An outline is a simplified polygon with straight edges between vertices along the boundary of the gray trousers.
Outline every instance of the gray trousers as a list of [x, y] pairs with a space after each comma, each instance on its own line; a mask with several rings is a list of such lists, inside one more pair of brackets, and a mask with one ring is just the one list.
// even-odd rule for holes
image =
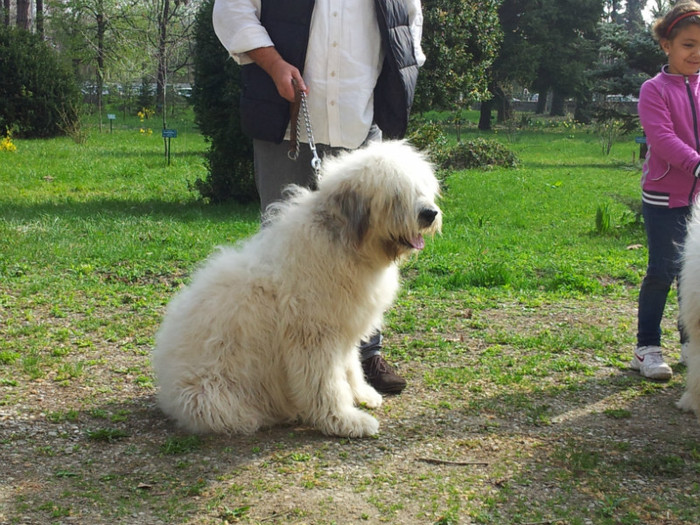
[[[283, 191], [288, 185], [293, 184], [314, 189], [316, 185], [315, 174], [311, 166], [312, 154], [307, 143], [300, 143], [298, 159], [294, 161], [288, 158], [289, 141], [284, 141], [280, 144], [259, 140], [253, 140], [255, 181], [261, 204], [261, 210], [263, 214], [268, 205], [283, 198]], [[342, 151], [347, 151], [343, 148], [333, 147], [317, 143], [316, 148], [319, 156], [323, 161], [324, 156], [336, 154]], [[381, 130], [374, 124], [370, 129], [367, 137], [363, 144], [382, 140]]]
[[[255, 139], [253, 143], [254, 149], [254, 165], [256, 186], [260, 197], [261, 213], [265, 211], [268, 205], [283, 198], [283, 191], [288, 185], [293, 184], [315, 189], [317, 180], [311, 162], [313, 156], [307, 143], [300, 143], [298, 160], [292, 160], [288, 158], [289, 141], [284, 141], [280, 144]], [[376, 332], [366, 341], [361, 341], [359, 345], [361, 352], [361, 359], [364, 360], [380, 353], [382, 341], [382, 336], [380, 332]], [[316, 144], [317, 153], [323, 162], [324, 156], [336, 154], [346, 150], [342, 148], [335, 148], [322, 144]], [[382, 140], [381, 130], [373, 124], [363, 145]]]

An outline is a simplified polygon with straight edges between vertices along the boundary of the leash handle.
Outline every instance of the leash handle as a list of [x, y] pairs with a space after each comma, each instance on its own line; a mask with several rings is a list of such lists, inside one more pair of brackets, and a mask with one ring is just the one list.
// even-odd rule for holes
[[290, 143], [288, 153], [288, 157], [290, 160], [297, 161], [299, 154], [299, 146], [298, 137], [300, 130], [298, 118], [301, 104], [301, 96], [302, 92], [296, 88], [296, 83], [295, 86], [295, 98], [294, 102], [290, 103]]
[[321, 160], [318, 155], [313, 135], [307, 104], [306, 94], [295, 86], [295, 100], [290, 107], [290, 120], [291, 124], [290, 133], [290, 145], [288, 153], [288, 157], [292, 160], [296, 161], [299, 156], [300, 147], [299, 136], [301, 133], [301, 121], [299, 117], [300, 110], [303, 115], [309, 147], [312, 154], [311, 166], [316, 176], [320, 174]]

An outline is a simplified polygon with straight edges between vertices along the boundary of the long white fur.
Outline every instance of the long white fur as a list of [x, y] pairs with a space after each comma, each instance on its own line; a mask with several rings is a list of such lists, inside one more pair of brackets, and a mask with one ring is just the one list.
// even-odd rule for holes
[[678, 407], [684, 410], [694, 411], [700, 421], [700, 201], [694, 205], [692, 216], [688, 224], [688, 231], [684, 245], [682, 265], [679, 281], [680, 301], [680, 320], [683, 325], [689, 339], [686, 357], [687, 373], [685, 392], [678, 403]]
[[[158, 402], [163, 411], [190, 432], [251, 433], [262, 427], [284, 422], [302, 421], [329, 435], [360, 437], [378, 433], [378, 420], [355, 405], [378, 408], [383, 397], [364, 381], [356, 344], [381, 325], [384, 311], [392, 304], [399, 286], [398, 261], [414, 250], [405, 242], [441, 229], [441, 213], [435, 202], [440, 186], [424, 156], [403, 142], [382, 142], [325, 161], [317, 192], [293, 187], [288, 201], [279, 205], [258, 233], [237, 246], [220, 248], [194, 275], [190, 284], [171, 301], [156, 338], [153, 363], [159, 385]], [[433, 222], [426, 225], [418, 215], [427, 208], [437, 213]]]

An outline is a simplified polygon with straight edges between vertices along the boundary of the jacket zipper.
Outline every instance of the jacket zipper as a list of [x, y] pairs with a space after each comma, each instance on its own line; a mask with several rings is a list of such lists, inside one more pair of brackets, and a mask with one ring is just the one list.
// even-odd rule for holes
[[[687, 92], [691, 109], [693, 120], [693, 124], [695, 140], [696, 152], [700, 152], [700, 138], [698, 134], [698, 125], [696, 108], [689, 81], [689, 77], [685, 76], [684, 78]], [[693, 196], [698, 181], [697, 177], [693, 177], [693, 182], [690, 194], [688, 198], [689, 205], [693, 205]]]

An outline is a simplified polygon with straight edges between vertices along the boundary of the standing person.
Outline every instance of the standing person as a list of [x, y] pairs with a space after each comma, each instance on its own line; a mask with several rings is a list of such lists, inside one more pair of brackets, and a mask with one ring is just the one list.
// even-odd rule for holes
[[[640, 90], [638, 108], [640, 120], [647, 138], [648, 150], [642, 174], [642, 207], [648, 243], [648, 265], [639, 296], [637, 345], [630, 366], [648, 378], [666, 380], [672, 377], [673, 372], [664, 360], [661, 345], [661, 322], [669, 290], [679, 271], [681, 250], [686, 234], [686, 222], [700, 188], [698, 181], [700, 174], [700, 62], [700, 3], [684, 1], [677, 4], [662, 18], [657, 20], [653, 29], [655, 38], [668, 57], [668, 62], [656, 76], [643, 84]], [[686, 339], [683, 327], [679, 326], [682, 347], [681, 360]], [[682, 300], [682, 290], [678, 290], [679, 300]]]
[[[310, 148], [301, 146], [297, 161], [289, 160], [290, 105], [295, 99], [295, 86], [306, 94], [313, 139], [321, 155], [358, 148], [367, 142], [381, 140], [383, 135], [397, 139], [405, 135], [419, 67], [425, 60], [420, 45], [422, 18], [420, 0], [215, 0], [213, 22], [216, 34], [233, 59], [242, 66], [241, 124], [245, 133], [253, 138], [255, 179], [263, 214], [269, 205], [281, 199], [286, 186], [293, 184], [314, 188], [315, 181]], [[393, 370], [381, 355], [382, 335], [377, 331], [369, 340], [360, 343], [362, 365], [368, 382], [382, 394], [398, 394], [406, 387], [406, 381]], [[299, 142], [310, 142], [303, 125]]]

